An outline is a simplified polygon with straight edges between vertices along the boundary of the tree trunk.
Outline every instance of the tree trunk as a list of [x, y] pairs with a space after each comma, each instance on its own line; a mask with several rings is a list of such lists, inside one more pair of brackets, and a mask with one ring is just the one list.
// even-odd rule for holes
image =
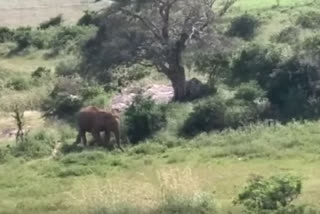
[[186, 81], [185, 72], [183, 67], [181, 67], [177, 70], [173, 71], [168, 74], [169, 79], [171, 80], [172, 86], [174, 90], [174, 100], [177, 101], [183, 101], [186, 97]]

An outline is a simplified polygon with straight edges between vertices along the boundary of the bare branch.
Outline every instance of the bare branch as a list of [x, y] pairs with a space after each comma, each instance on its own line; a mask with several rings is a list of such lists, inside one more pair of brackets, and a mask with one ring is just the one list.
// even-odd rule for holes
[[237, 0], [228, 0], [227, 2], [219, 13], [218, 12], [219, 17], [223, 16], [228, 10]]
[[137, 19], [146, 27], [150, 30], [157, 39], [162, 42], [162, 39], [159, 32], [160, 32], [158, 28], [149, 20], [143, 17], [138, 14], [132, 12], [128, 10], [121, 8], [120, 7], [120, 11], [127, 15]]

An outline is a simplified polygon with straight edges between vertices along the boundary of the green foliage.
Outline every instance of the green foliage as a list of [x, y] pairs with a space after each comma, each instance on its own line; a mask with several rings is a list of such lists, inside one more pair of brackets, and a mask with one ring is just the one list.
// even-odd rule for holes
[[301, 13], [297, 19], [296, 22], [296, 24], [302, 26], [304, 28], [309, 28], [313, 29], [318, 28], [320, 27], [320, 13], [312, 11], [305, 13]]
[[79, 64], [77, 60], [73, 58], [66, 60], [59, 63], [56, 67], [56, 72], [55, 72], [57, 76], [63, 76], [67, 77], [68, 76], [72, 76], [76, 75], [79, 71]]
[[40, 24], [40, 29], [46, 29], [50, 27], [57, 26], [61, 25], [61, 24], [63, 21], [62, 15], [61, 14], [57, 16], [49, 19], [49, 20], [44, 22]]
[[279, 34], [278, 34], [271, 38], [276, 42], [281, 43], [295, 44], [299, 37], [300, 32], [298, 28], [292, 26], [284, 28]]
[[193, 136], [202, 132], [208, 132], [214, 130], [221, 130], [226, 127], [225, 120], [224, 115], [225, 117], [225, 111], [227, 107], [225, 102], [221, 97], [215, 96], [202, 101], [194, 107], [194, 111], [190, 115], [181, 129], [181, 134], [188, 136]]
[[0, 27], [0, 43], [2, 43], [6, 42], [11, 41], [13, 40], [14, 32], [8, 28], [6, 27]]
[[27, 134], [24, 141], [15, 145], [10, 148], [11, 150], [12, 155], [16, 157], [22, 157], [28, 159], [40, 158], [42, 157], [49, 156], [51, 153], [57, 140], [58, 140], [59, 136], [55, 131], [46, 129], [42, 129], [44, 130], [39, 130], [35, 132]]
[[50, 76], [51, 72], [51, 70], [46, 68], [47, 67], [39, 67], [34, 71], [32, 72], [31, 77], [34, 79], [39, 79]]
[[248, 40], [252, 39], [255, 35], [256, 31], [260, 24], [258, 20], [255, 16], [249, 14], [245, 14], [243, 15], [242, 15], [233, 19], [227, 33], [230, 36], [239, 37], [243, 39]]
[[155, 154], [164, 153], [166, 151], [166, 147], [163, 145], [156, 143], [152, 143], [146, 142], [148, 143], [142, 143], [132, 148], [132, 149], [131, 153], [134, 154], [151, 155]]
[[195, 61], [195, 65], [197, 69], [197, 72], [205, 74], [209, 76], [209, 81], [212, 86], [214, 86], [218, 81], [227, 77], [228, 77], [229, 71], [229, 59], [227, 55], [222, 53], [203, 53], [196, 55]]
[[279, 52], [273, 49], [275, 47], [262, 47], [258, 45], [253, 44], [249, 46], [244, 48], [235, 54], [233, 58], [232, 57], [231, 70], [232, 76], [231, 81], [238, 82], [246, 82], [252, 80], [258, 81], [259, 84], [264, 87], [270, 80], [270, 76], [277, 67], [281, 61], [281, 56]]
[[[319, 81], [319, 77], [317, 75], [317, 67], [312, 64], [302, 61], [298, 58], [301, 56], [294, 56], [280, 65], [277, 72], [273, 77], [269, 84], [266, 88], [270, 102], [278, 106], [281, 116], [287, 118], [295, 118], [299, 119], [304, 118], [313, 118], [317, 116], [314, 111], [316, 106], [310, 105], [309, 99], [319, 99], [318, 94], [318, 90], [317, 85]], [[311, 78], [314, 81], [310, 81]]]
[[31, 85], [30, 79], [24, 76], [13, 76], [8, 82], [6, 86], [8, 88], [19, 91], [30, 89]]
[[52, 50], [52, 55], [54, 55], [60, 53], [61, 51], [65, 51], [67, 53], [74, 53], [80, 49], [85, 42], [95, 34], [96, 30], [96, 28], [91, 26], [72, 26], [68, 27], [62, 26], [63, 27], [59, 27], [55, 35], [51, 41], [50, 42], [50, 47]]
[[71, 115], [78, 111], [81, 108], [83, 101], [80, 93], [82, 88], [83, 83], [81, 78], [77, 77], [59, 77], [54, 88], [50, 94], [48, 99], [43, 106], [45, 111], [49, 114], [54, 114], [60, 116], [66, 115]]
[[153, 135], [157, 131], [158, 131], [166, 125], [166, 119], [165, 114], [166, 108], [162, 105], [158, 105], [150, 99], [143, 98], [141, 95], [137, 95], [133, 103], [128, 109], [125, 114], [125, 123], [127, 130], [128, 137], [131, 143], [135, 144]]
[[81, 95], [83, 99], [84, 105], [85, 106], [95, 106], [99, 108], [103, 108], [104, 109], [109, 103], [111, 99], [111, 95], [106, 93], [102, 87], [97, 85], [90, 85], [85, 87], [84, 87], [81, 92]]
[[159, 205], [155, 210], [150, 213], [155, 214], [187, 214], [185, 213], [192, 214], [200, 214], [198, 213], [207, 214], [213, 214], [217, 213], [215, 205], [213, 199], [211, 195], [206, 193], [200, 193], [190, 196], [181, 196], [168, 195], [164, 202]]
[[150, 75], [150, 69], [140, 65], [135, 64], [129, 67], [125, 66], [119, 66], [113, 69], [112, 72], [111, 82], [109, 87], [107, 86], [108, 89], [119, 89], [124, 88], [128, 86], [132, 83], [136, 81], [140, 80], [149, 75]]
[[262, 89], [256, 81], [251, 81], [247, 83], [242, 83], [237, 89], [235, 96], [236, 99], [239, 99], [252, 102], [258, 99], [264, 98], [266, 96], [266, 92]]
[[200, 193], [189, 196], [179, 195], [172, 194], [165, 197], [155, 208], [149, 209], [142, 209], [138, 207], [130, 205], [130, 204], [122, 202], [123, 203], [118, 203], [112, 206], [108, 205], [98, 204], [90, 209], [90, 214], [201, 214], [213, 214], [217, 213], [215, 204], [211, 195], [207, 193]]
[[319, 34], [315, 34], [317, 35], [314, 35], [305, 39], [300, 46], [301, 46], [301, 49], [305, 51], [308, 55], [309, 53], [308, 57], [313, 58], [318, 57], [319, 59], [320, 55], [320, 36]]
[[292, 201], [298, 197], [301, 193], [302, 184], [300, 178], [288, 175], [283, 176], [273, 176], [268, 179], [265, 179], [259, 176], [256, 176], [250, 180], [249, 179], [249, 183], [239, 195], [235, 202], [244, 205], [247, 210], [252, 213], [263, 213], [267, 211], [279, 210], [286, 207], [290, 205]]
[[32, 35], [31, 28], [21, 28], [23, 27], [19, 28], [15, 31], [14, 40], [17, 44], [17, 50], [22, 50], [32, 45]]

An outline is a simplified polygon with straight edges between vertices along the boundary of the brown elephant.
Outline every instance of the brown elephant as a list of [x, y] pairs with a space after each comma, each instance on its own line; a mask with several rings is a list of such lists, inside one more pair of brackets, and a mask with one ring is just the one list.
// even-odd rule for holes
[[[87, 146], [86, 132], [90, 132], [93, 136], [94, 140], [98, 145], [107, 146], [109, 145], [110, 137], [111, 132], [113, 132], [115, 136], [117, 145], [122, 152], [123, 150], [120, 144], [120, 122], [119, 117], [114, 114], [92, 106], [88, 106], [80, 110], [77, 115], [78, 131], [78, 135], [75, 144], [79, 144], [82, 140], [84, 145]], [[101, 138], [100, 132], [104, 132], [104, 143]]]

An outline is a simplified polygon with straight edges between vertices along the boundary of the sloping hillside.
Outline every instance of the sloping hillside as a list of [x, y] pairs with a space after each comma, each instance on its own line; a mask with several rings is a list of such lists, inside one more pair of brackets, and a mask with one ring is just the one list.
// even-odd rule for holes
[[0, 26], [14, 27], [21, 26], [35, 26], [44, 21], [52, 17], [62, 14], [64, 18], [66, 23], [72, 23], [76, 22], [83, 13], [84, 10], [98, 10], [102, 8], [108, 4], [108, 0], [103, 0], [96, 3], [94, 0], [67, 0], [69, 1], [61, 0], [30, 0], [26, 1], [22, 0], [12, 0], [8, 1], [0, 1]]

